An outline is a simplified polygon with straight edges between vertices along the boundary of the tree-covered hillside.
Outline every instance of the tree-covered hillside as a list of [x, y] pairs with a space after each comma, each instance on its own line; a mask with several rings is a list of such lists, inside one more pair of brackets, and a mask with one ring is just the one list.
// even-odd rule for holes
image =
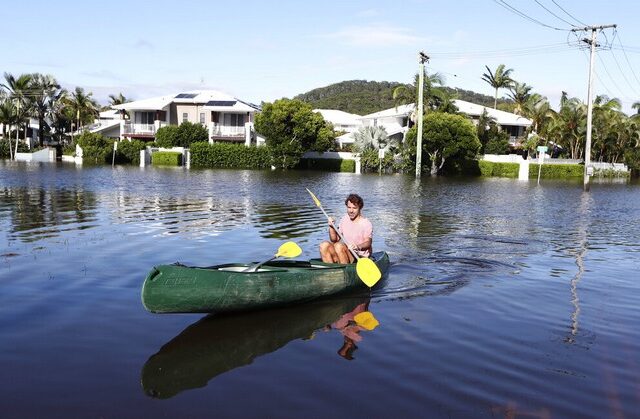
[[[317, 88], [305, 93], [297, 95], [293, 98], [309, 103], [313, 108], [328, 109], [335, 109], [356, 114], [363, 115], [394, 107], [393, 90], [402, 83], [394, 82], [383, 82], [360, 80], [350, 80], [333, 84], [325, 87]], [[493, 97], [466, 90], [443, 87], [450, 93], [455, 94], [456, 98], [478, 104], [493, 107]], [[499, 99], [498, 103], [505, 102]]]

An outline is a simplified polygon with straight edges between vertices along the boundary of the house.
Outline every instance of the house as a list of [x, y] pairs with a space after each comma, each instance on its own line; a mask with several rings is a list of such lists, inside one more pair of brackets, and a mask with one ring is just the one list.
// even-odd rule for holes
[[92, 133], [98, 133], [106, 137], [119, 139], [121, 136], [121, 120], [125, 119], [125, 112], [120, 110], [110, 109], [112, 110], [101, 111], [98, 118], [93, 121], [95, 122], [84, 129]]
[[199, 123], [208, 128], [210, 143], [221, 141], [243, 143], [247, 145], [255, 142], [254, 120], [256, 112], [260, 110], [258, 106], [243, 101], [218, 91], [208, 90], [198, 90], [140, 100], [118, 105], [112, 106], [113, 110], [124, 111], [129, 115], [129, 120], [120, 118], [120, 138], [146, 140], [153, 141], [158, 128], [169, 125], [178, 125], [184, 122]]
[[534, 123], [531, 120], [513, 113], [507, 112], [460, 100], [453, 100], [460, 112], [465, 114], [471, 118], [476, 125], [482, 113], [486, 110], [489, 117], [493, 118], [502, 131], [507, 132], [510, 138], [509, 141], [511, 145], [516, 145], [520, 139], [524, 138], [526, 129]]
[[353, 114], [339, 110], [327, 109], [314, 109], [313, 111], [321, 114], [325, 120], [332, 124], [336, 132], [342, 132], [342, 134], [336, 138], [338, 143], [341, 148], [346, 145], [354, 143], [353, 133], [357, 131], [362, 125], [360, 120], [361, 116], [356, 114]]
[[[477, 126], [478, 121], [485, 109], [489, 117], [493, 118], [502, 131], [509, 133], [510, 139], [510, 144], [516, 145], [518, 140], [524, 137], [526, 129], [532, 125], [532, 121], [519, 115], [491, 108], [461, 100], [453, 100], [460, 113], [466, 114]], [[416, 104], [407, 104], [360, 117], [363, 126], [381, 126], [385, 128], [390, 137], [394, 136], [398, 136], [402, 139], [410, 127], [414, 125]]]

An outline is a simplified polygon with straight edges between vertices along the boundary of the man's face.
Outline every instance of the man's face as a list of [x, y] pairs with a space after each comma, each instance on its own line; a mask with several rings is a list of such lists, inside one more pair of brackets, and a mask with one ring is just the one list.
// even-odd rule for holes
[[351, 220], [355, 220], [360, 214], [360, 208], [355, 204], [351, 202], [347, 202], [347, 214]]

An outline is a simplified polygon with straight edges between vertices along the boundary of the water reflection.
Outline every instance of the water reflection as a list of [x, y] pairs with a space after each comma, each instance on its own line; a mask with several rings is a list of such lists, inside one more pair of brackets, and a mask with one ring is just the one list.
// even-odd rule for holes
[[590, 210], [591, 200], [591, 195], [585, 192], [581, 195], [580, 204], [578, 208], [577, 229], [577, 248], [575, 252], [576, 265], [578, 269], [576, 273], [570, 282], [571, 298], [571, 302], [573, 309], [571, 314], [570, 329], [569, 335], [565, 338], [565, 342], [571, 344], [575, 343], [579, 328], [580, 302], [578, 294], [578, 285], [585, 271], [584, 260], [587, 251], [588, 241], [588, 234], [587, 229], [589, 221], [588, 216]]
[[186, 390], [203, 387], [214, 377], [239, 367], [251, 364], [255, 358], [275, 351], [296, 339], [310, 339], [317, 330], [337, 330], [343, 334], [345, 341], [351, 340], [350, 347], [340, 348], [339, 353], [349, 360], [356, 348], [355, 343], [361, 340], [360, 332], [367, 329], [354, 322], [354, 316], [367, 310], [370, 299], [368, 295], [349, 294], [330, 299], [284, 308], [260, 311], [227, 316], [208, 316], [191, 325], [166, 344], [155, 354], [150, 357], [142, 368], [141, 381], [144, 392], [151, 397], [166, 399]]
[[53, 189], [5, 188], [0, 191], [0, 217], [9, 219], [9, 240], [16, 239], [25, 242], [32, 242], [47, 238], [59, 236], [63, 231], [88, 229], [95, 226], [97, 219], [96, 211], [97, 201], [94, 193], [80, 189]]

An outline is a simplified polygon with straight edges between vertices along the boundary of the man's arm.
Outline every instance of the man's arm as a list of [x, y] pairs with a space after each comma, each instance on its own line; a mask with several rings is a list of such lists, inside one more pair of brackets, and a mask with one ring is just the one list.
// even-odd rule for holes
[[334, 243], [340, 241], [340, 238], [336, 231], [334, 227], [335, 223], [332, 217], [330, 217], [329, 220], [329, 237], [331, 242]]

